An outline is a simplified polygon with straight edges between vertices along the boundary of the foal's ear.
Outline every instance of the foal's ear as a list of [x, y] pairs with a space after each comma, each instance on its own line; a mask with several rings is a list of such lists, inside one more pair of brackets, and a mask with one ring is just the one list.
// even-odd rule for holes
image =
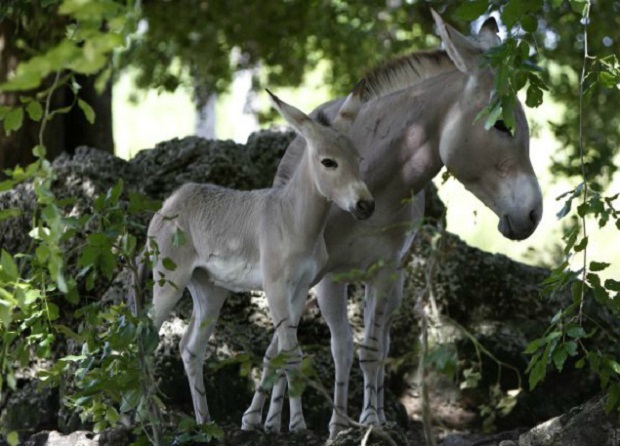
[[304, 113], [292, 105], [286, 103], [280, 99], [270, 91], [267, 88], [266, 90], [270, 97], [272, 103], [274, 107], [287, 122], [289, 124], [299, 133], [303, 136], [306, 136], [312, 127], [313, 121]]
[[348, 95], [334, 120], [333, 125], [341, 131], [349, 128], [355, 120], [363, 104], [362, 98], [366, 88], [366, 81], [363, 77], [356, 85], [349, 95]]
[[483, 51], [499, 44], [500, 42], [497, 32], [498, 31], [497, 24], [493, 18], [488, 19], [483, 25], [475, 41], [465, 36], [451, 26], [445, 23], [441, 17], [435, 10], [431, 8], [431, 12], [436, 24], [438, 33], [450, 58], [458, 69], [462, 72], [468, 74], [474, 74], [479, 68], [481, 61], [481, 55]]

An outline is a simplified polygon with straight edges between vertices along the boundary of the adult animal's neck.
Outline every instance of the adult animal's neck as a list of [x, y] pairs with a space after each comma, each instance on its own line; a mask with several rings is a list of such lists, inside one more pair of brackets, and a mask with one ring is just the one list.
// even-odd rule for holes
[[418, 192], [436, 176], [443, 166], [439, 153], [440, 136], [445, 117], [458, 98], [456, 90], [462, 82], [462, 75], [455, 70], [424, 81], [412, 87], [372, 100], [363, 108], [349, 133], [355, 144], [360, 148], [364, 160], [362, 164], [363, 177], [376, 197], [379, 206], [398, 206], [405, 199]]

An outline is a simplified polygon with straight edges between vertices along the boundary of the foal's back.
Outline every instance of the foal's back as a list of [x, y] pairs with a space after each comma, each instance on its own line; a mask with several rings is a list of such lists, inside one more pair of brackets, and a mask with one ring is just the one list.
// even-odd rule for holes
[[[260, 255], [258, 243], [261, 214], [270, 197], [270, 189], [247, 191], [234, 190], [211, 184], [187, 183], [166, 200], [161, 210], [153, 219], [149, 228], [149, 236], [155, 236], [160, 251], [168, 253], [176, 264], [191, 262], [191, 269], [200, 268], [206, 270], [214, 284], [236, 291], [244, 291], [263, 288], [259, 269]], [[172, 246], [175, 241], [179, 244], [179, 239], [184, 239], [180, 246]], [[179, 231], [184, 235], [180, 237], [174, 237]]]

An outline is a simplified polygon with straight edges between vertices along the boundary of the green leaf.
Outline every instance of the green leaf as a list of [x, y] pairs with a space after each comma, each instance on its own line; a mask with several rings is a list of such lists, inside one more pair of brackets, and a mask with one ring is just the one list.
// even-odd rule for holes
[[611, 291], [613, 291], [620, 292], [620, 281], [619, 281], [612, 279], [607, 279], [604, 284], [605, 288]]
[[535, 352], [544, 344], [544, 340], [541, 338], [539, 338], [529, 343], [524, 352], [526, 354], [531, 354]]
[[18, 279], [18, 270], [17, 265], [10, 254], [4, 250], [2, 250], [0, 256], [0, 272], [8, 281], [13, 282]]
[[605, 406], [605, 410], [607, 414], [608, 414], [618, 406], [618, 402], [620, 399], [620, 385], [615, 383], [610, 386]]
[[34, 156], [38, 158], [44, 159], [46, 155], [46, 150], [44, 146], [40, 145], [36, 145], [33, 149], [32, 151]]
[[39, 101], [34, 100], [30, 102], [29, 102], [27, 106], [26, 105], [26, 110], [31, 120], [38, 122], [40, 121], [43, 115], [43, 109]]
[[584, 250], [587, 247], [588, 243], [588, 237], [586, 236], [577, 244], [574, 247], [575, 252], [580, 252]]
[[578, 13], [579, 15], [583, 16], [585, 12], [587, 4], [587, 0], [569, 0], [569, 2], [574, 12]]
[[589, 266], [590, 271], [595, 272], [602, 271], [609, 267], [611, 264], [609, 263], [592, 261], [591, 263], [590, 261], [590, 268]]
[[491, 129], [495, 124], [498, 119], [502, 113], [502, 107], [501, 102], [497, 101], [487, 117], [485, 121], [484, 128], [487, 130]]
[[22, 126], [24, 115], [23, 108], [19, 107], [12, 110], [5, 116], [4, 121], [4, 128], [7, 135], [14, 131], [18, 130]]
[[563, 366], [568, 356], [567, 352], [563, 346], [561, 346], [555, 350], [554, 351], [552, 357], [553, 362], [557, 370], [561, 372], [563, 368]]
[[530, 85], [527, 90], [526, 97], [526, 105], [533, 108], [537, 107], [542, 104], [543, 100], [543, 95], [542, 90], [534, 86]]
[[0, 212], [0, 221], [6, 220], [7, 219], [16, 217], [20, 215], [21, 215], [21, 213], [20, 209], [16, 208], [9, 208], [5, 209], [1, 209]]
[[600, 82], [607, 88], [611, 88], [609, 89], [615, 88], [619, 81], [618, 77], [606, 71], [601, 71], [599, 74], [599, 82]]
[[19, 437], [18, 432], [14, 431], [11, 431], [7, 436], [6, 438], [9, 445], [11, 446], [15, 446], [19, 445]]
[[[59, 333], [63, 334], [67, 339], [71, 339], [74, 340], [80, 344], [84, 343], [84, 338], [65, 325], [59, 324], [54, 326], [54, 329]], [[64, 360], [69, 360], [67, 356]]]
[[535, 363], [532, 368], [530, 372], [528, 381], [529, 383], [530, 390], [533, 390], [544, 378], [546, 374], [546, 360], [543, 358], [539, 358]]
[[166, 270], [172, 271], [176, 270], [177, 266], [175, 262], [171, 259], [167, 257], [162, 260], [162, 264]]
[[11, 111], [11, 107], [4, 105], [0, 105], [0, 120], [3, 120], [7, 114]]
[[577, 353], [577, 344], [573, 341], [567, 341], [563, 346], [563, 347], [569, 356], [575, 356]]
[[572, 326], [567, 330], [566, 334], [570, 337], [575, 338], [577, 339], [586, 337], [586, 334], [584, 329], [580, 326]]
[[536, 32], [538, 25], [538, 21], [536, 17], [532, 15], [527, 15], [521, 19], [521, 25], [524, 31], [528, 33], [532, 33]]
[[136, 408], [140, 402], [141, 398], [141, 392], [137, 389], [130, 389], [122, 394], [122, 398], [121, 405], [119, 409], [121, 413], [125, 413], [130, 411]]
[[454, 14], [454, 18], [466, 21], [472, 21], [476, 19], [486, 12], [489, 8], [489, 4], [487, 0], [471, 0], [461, 4], [456, 10]]
[[185, 234], [183, 230], [177, 226], [174, 233], [173, 232], [172, 241], [172, 245], [175, 247], [180, 247], [184, 245], [187, 241], [186, 235]]
[[88, 103], [83, 100], [79, 98], [78, 99], [78, 105], [82, 110], [87, 120], [92, 125], [95, 121], [95, 113], [93, 109]]
[[511, 28], [518, 22], [520, 18], [524, 13], [523, 2], [520, 0], [510, 0], [503, 8], [501, 14], [501, 18], [506, 27]]
[[109, 189], [107, 193], [106, 198], [110, 203], [110, 204], [115, 205], [117, 204], [121, 194], [123, 190], [123, 180], [119, 179], [115, 185], [110, 189]]

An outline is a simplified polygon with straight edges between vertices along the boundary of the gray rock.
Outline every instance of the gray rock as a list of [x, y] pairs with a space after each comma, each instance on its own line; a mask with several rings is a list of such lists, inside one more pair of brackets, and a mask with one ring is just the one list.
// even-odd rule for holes
[[567, 413], [538, 425], [520, 436], [518, 440], [518, 446], [590, 446], [594, 445], [607, 446], [615, 446], [620, 444], [620, 419], [617, 411], [607, 414], [604, 408], [606, 396], [600, 396], [590, 400], [582, 405], [572, 409]]

